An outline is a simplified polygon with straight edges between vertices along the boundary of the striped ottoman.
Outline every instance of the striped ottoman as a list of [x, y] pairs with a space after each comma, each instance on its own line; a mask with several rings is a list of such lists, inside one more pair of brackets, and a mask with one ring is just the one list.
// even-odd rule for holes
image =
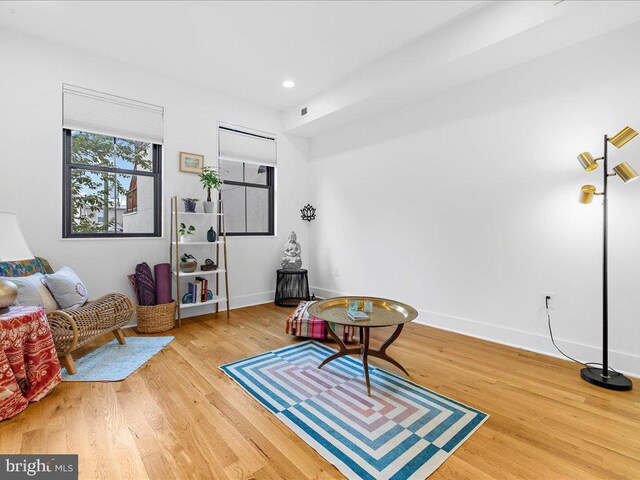
[[[291, 315], [287, 318], [284, 331], [288, 334], [299, 337], [311, 338], [321, 340], [331, 339], [325, 327], [324, 321], [309, 315], [308, 308], [315, 301], [301, 301]], [[332, 329], [345, 343], [350, 342], [359, 342], [359, 329], [355, 326], [331, 324]]]

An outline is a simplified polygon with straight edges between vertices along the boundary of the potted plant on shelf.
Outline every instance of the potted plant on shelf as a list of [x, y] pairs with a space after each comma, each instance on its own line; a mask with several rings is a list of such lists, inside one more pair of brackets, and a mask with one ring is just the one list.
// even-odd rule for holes
[[180, 266], [181, 271], [185, 273], [191, 273], [195, 271], [198, 265], [197, 261], [193, 255], [187, 254], [182, 254], [180, 258], [181, 261]]
[[180, 242], [189, 242], [191, 237], [194, 233], [196, 229], [193, 225], [189, 225], [188, 228], [185, 223], [181, 223], [178, 232], [180, 236]]
[[204, 212], [207, 213], [214, 213], [214, 203], [211, 198], [211, 189], [220, 190], [221, 185], [224, 183], [219, 171], [210, 166], [204, 166], [201, 174], [199, 175], [200, 181], [207, 193], [207, 200], [203, 202]]
[[185, 212], [194, 213], [195, 213], [196, 208], [196, 204], [198, 200], [199, 199], [191, 198], [182, 198], [185, 208]]

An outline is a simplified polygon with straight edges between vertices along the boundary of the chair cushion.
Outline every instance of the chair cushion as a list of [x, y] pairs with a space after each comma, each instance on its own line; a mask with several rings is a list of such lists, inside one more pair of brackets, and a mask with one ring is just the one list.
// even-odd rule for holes
[[[292, 314], [287, 318], [285, 326], [285, 333], [295, 336], [323, 340], [331, 339], [326, 329], [324, 321], [312, 316], [308, 312], [308, 307], [316, 301], [301, 301]], [[332, 323], [331, 326], [335, 333], [345, 342], [357, 342], [359, 339], [359, 330], [356, 326], [336, 324]]]
[[43, 306], [48, 314], [51, 311], [59, 308], [57, 303], [44, 283], [44, 276], [41, 272], [29, 276], [15, 277], [2, 277], [3, 279], [13, 282], [18, 288], [18, 296], [16, 302], [17, 305], [28, 306]]
[[44, 280], [46, 285], [49, 289], [55, 299], [62, 309], [75, 308], [79, 307], [85, 304], [88, 298], [88, 294], [86, 288], [80, 279], [70, 267], [63, 267], [55, 273], [45, 275]]

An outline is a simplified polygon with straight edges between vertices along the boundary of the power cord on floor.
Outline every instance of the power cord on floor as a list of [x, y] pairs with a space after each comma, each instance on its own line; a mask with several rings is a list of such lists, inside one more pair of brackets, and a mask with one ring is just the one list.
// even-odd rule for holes
[[[549, 303], [550, 297], [546, 295], [545, 302], [546, 312], [548, 320], [548, 327], [552, 344], [561, 355], [568, 359], [589, 369], [591, 369], [604, 366], [600, 363], [592, 362], [583, 362], [576, 359], [568, 355], [561, 350], [556, 343], [554, 337], [552, 329], [550, 311], [549, 307]], [[611, 367], [608, 367], [608, 370], [615, 375], [622, 375]]]

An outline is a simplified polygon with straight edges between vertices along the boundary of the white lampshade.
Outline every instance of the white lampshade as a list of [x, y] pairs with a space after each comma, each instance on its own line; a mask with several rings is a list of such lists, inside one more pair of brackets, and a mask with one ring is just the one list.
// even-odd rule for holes
[[22, 233], [16, 212], [0, 211], [0, 261], [13, 261], [33, 259], [34, 257]]

